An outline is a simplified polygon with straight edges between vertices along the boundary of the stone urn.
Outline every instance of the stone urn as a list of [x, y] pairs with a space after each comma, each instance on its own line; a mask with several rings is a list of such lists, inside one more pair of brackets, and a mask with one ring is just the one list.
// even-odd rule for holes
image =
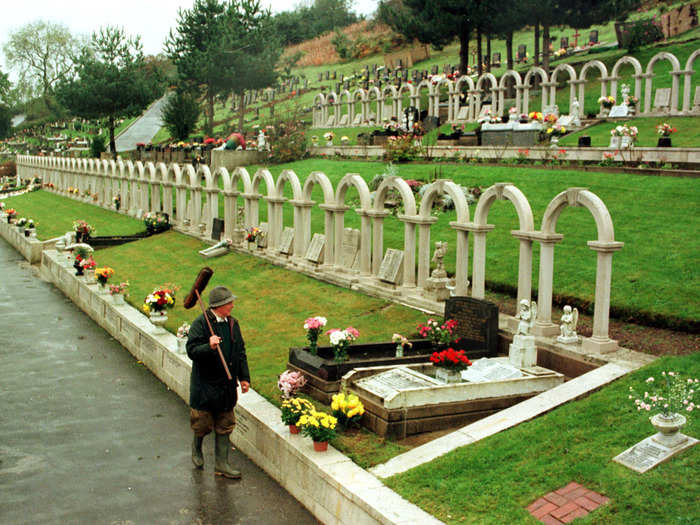
[[461, 370], [443, 367], [436, 367], [435, 374], [436, 379], [445, 383], [445, 384], [458, 383], [463, 382], [461, 375]]
[[166, 333], [164, 326], [168, 319], [167, 313], [165, 310], [160, 312], [151, 312], [149, 316], [150, 321], [154, 327], [151, 333], [157, 335]]
[[185, 337], [177, 337], [177, 353], [182, 355], [186, 354], [186, 350], [187, 338]]
[[668, 448], [673, 448], [685, 442], [688, 438], [680, 432], [681, 428], [685, 425], [687, 420], [683, 415], [676, 413], [667, 416], [664, 414], [660, 413], [651, 417], [650, 422], [658, 432], [651, 439], [659, 444]]

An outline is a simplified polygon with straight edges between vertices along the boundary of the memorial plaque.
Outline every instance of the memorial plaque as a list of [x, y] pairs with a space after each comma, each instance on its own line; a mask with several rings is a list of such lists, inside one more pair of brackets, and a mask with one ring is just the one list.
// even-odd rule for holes
[[479, 119], [483, 117], [487, 117], [489, 112], [491, 109], [491, 105], [489, 104], [485, 104], [481, 106], [480, 112], [478, 116]]
[[597, 44], [598, 42], [599, 34], [598, 30], [591, 30], [589, 34], [589, 43], [593, 44]]
[[654, 108], [670, 108], [671, 88], [658, 88], [655, 93], [654, 102]]
[[657, 465], [669, 459], [673, 456], [695, 445], [698, 441], [697, 439], [687, 436], [686, 441], [672, 448], [666, 447], [654, 441], [654, 436], [650, 436], [612, 459], [617, 462], [639, 473], [643, 473], [653, 468]]
[[468, 106], [464, 106], [459, 109], [457, 117], [457, 120], [467, 120], [468, 118], [469, 107]]
[[338, 125], [341, 126], [347, 126], [348, 124], [349, 115], [347, 114], [343, 114], [340, 118]]
[[257, 247], [262, 248], [267, 248], [268, 244], [269, 226], [267, 222], [263, 222], [257, 227], [264, 233], [256, 238], [256, 243]]
[[212, 222], [212, 231], [211, 238], [217, 240], [221, 240], [221, 236], [224, 230], [224, 220], [218, 218], [214, 218]]
[[571, 126], [573, 121], [573, 117], [570, 115], [564, 115], [566, 116], [562, 116], [558, 119], [557, 124], [558, 124], [565, 127], [569, 127]]
[[360, 231], [352, 228], [344, 228], [343, 237], [341, 261], [343, 266], [347, 268], [353, 268], [358, 257], [360, 245]]
[[427, 376], [406, 368], [395, 368], [379, 374], [358, 380], [355, 384], [369, 392], [383, 399], [390, 397], [394, 397], [397, 393], [403, 390], [427, 387], [433, 387], [441, 383]]
[[282, 233], [280, 241], [280, 252], [287, 255], [291, 255], [293, 251], [292, 249], [292, 245], [294, 238], [294, 228], [290, 227], [285, 227]]
[[363, 114], [360, 113], [356, 114], [353, 120], [353, 125], [360, 125], [362, 122], [362, 115]]
[[485, 348], [490, 356], [496, 356], [498, 349], [498, 307], [494, 304], [484, 300], [463, 296], [447, 298], [445, 306], [445, 320], [454, 319], [457, 323], [453, 337], [465, 339], [465, 344], [475, 345], [479, 348]]
[[325, 236], [322, 234], [314, 234], [310, 242], [307, 250], [305, 255], [305, 259], [315, 263], [319, 264], [323, 262], [323, 256], [325, 244]]
[[609, 113], [609, 117], [627, 117], [629, 112], [629, 108], [625, 103], [620, 105], [616, 105], [611, 108]]
[[519, 378], [523, 376], [522, 372], [517, 368], [509, 363], [495, 359], [489, 359], [483, 358], [475, 361], [469, 368], [462, 372], [462, 378], [470, 382], [478, 383], [490, 381], [494, 381]]
[[401, 250], [387, 249], [378, 272], [378, 277], [380, 280], [394, 284], [399, 284], [402, 276], [401, 271], [403, 263], [404, 252]]
[[335, 120], [335, 116], [333, 115], [329, 117], [326, 124], [326, 127], [333, 127], [334, 125]]

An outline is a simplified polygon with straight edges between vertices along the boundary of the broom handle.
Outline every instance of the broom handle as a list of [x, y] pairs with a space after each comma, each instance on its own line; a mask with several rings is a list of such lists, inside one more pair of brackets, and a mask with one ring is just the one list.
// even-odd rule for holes
[[[198, 304], [199, 304], [209, 329], [212, 336], [216, 335], [213, 330], [211, 323], [206, 314], [206, 310], [203, 304], [198, 290], [194, 289], [197, 296]], [[225, 370], [228, 380], [232, 380], [232, 376], [230, 372], [222, 352], [220, 347], [218, 343], [217, 343], [216, 347], [223, 366]]]

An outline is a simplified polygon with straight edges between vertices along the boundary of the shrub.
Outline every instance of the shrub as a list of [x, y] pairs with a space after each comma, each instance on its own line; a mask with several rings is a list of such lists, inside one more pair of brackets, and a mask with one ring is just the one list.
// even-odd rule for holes
[[384, 156], [386, 161], [395, 162], [404, 162], [414, 160], [419, 154], [421, 150], [420, 145], [416, 145], [413, 135], [403, 135], [396, 137], [389, 137], [386, 144]]
[[200, 114], [200, 108], [199, 103], [194, 95], [182, 90], [178, 90], [169, 97], [164, 105], [162, 113], [162, 118], [166, 128], [173, 138], [185, 141], [194, 130]]
[[307, 146], [307, 138], [304, 125], [300, 117], [299, 109], [297, 108], [291, 112], [287, 118], [277, 120], [270, 130], [270, 147], [269, 160], [274, 163], [281, 163], [290, 162], [303, 159], [308, 155]]
[[654, 19], [644, 19], [634, 22], [627, 26], [623, 33], [624, 45], [620, 47], [626, 47], [630, 53], [642, 47], [663, 39], [663, 33], [658, 22]]
[[101, 135], [96, 135], [92, 140], [90, 144], [90, 154], [92, 158], [100, 158], [101, 154], [106, 151], [105, 137]]

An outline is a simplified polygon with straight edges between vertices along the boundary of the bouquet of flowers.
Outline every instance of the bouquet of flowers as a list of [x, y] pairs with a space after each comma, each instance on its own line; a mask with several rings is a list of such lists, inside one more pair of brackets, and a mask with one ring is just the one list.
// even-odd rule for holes
[[263, 232], [260, 228], [256, 227], [251, 227], [246, 229], [246, 241], [250, 243], [251, 243], [256, 241], [258, 237], [260, 237], [264, 236], [265, 232]]
[[[677, 128], [673, 127], [667, 123], [663, 123], [656, 126], [657, 134], [664, 137], [667, 137], [676, 132], [677, 132]], [[9, 210], [8, 213], [9, 215]]]
[[170, 227], [168, 215], [164, 214], [155, 212], [150, 212], [144, 215], [144, 223], [148, 232], [151, 233], [155, 233], [168, 230]]
[[176, 334], [176, 338], [183, 339], [188, 337], [191, 326], [191, 325], [185, 322], [178, 329]]
[[114, 275], [115, 271], [110, 267], [95, 268], [95, 276], [99, 284], [103, 286], [107, 284], [108, 279]]
[[333, 395], [331, 404], [332, 414], [337, 420], [341, 427], [346, 428], [353, 424], [358, 424], [362, 417], [365, 411], [364, 406], [356, 394], [340, 393]]
[[296, 425], [303, 414], [310, 411], [314, 410], [314, 406], [311, 402], [305, 399], [296, 397], [283, 401], [281, 408], [281, 420], [286, 425]]
[[412, 343], [408, 341], [408, 339], [402, 335], [395, 332], [392, 337], [392, 342], [396, 344], [396, 357], [402, 357], [403, 355], [404, 348], [409, 347], [407, 348], [412, 348]]
[[657, 408], [666, 417], [670, 417], [674, 414], [693, 411], [699, 407], [693, 402], [693, 396], [700, 385], [700, 381], [696, 378], [683, 378], [679, 373], [672, 371], [662, 371], [658, 381], [652, 376], [646, 379], [645, 390], [643, 394], [636, 392], [633, 386], [629, 388], [630, 394], [627, 399], [633, 400], [638, 411], [650, 411]]
[[77, 220], [73, 222], [73, 229], [76, 234], [76, 239], [79, 243], [82, 240], [87, 240], [92, 234], [96, 233], [95, 228], [85, 221], [81, 220]]
[[324, 133], [324, 139], [328, 142], [332, 141], [335, 137], [335, 133], [331, 131], [327, 131], [329, 132]]
[[297, 391], [301, 389], [307, 382], [305, 377], [301, 372], [287, 370], [281, 374], [278, 379], [278, 388], [281, 390], [283, 398], [288, 399], [295, 395]]
[[[79, 261], [80, 266], [85, 270], [86, 269], [93, 269], [96, 267], [96, 263], [92, 256], [88, 256], [87, 258], [81, 258]], [[80, 255], [76, 256], [76, 262], [80, 256], [79, 256]]]
[[553, 136], [561, 136], [565, 134], [566, 133], [566, 129], [565, 127], [558, 124], [554, 124], [551, 128], [550, 126], [546, 131], [547, 134]]
[[518, 108], [514, 106], [513, 106], [509, 108], [509, 115], [516, 115], [518, 112]]
[[529, 119], [533, 121], [537, 121], [542, 122], [544, 118], [543, 114], [541, 112], [533, 111], [528, 114]]
[[16, 226], [20, 227], [24, 227], [27, 223], [27, 219], [24, 217], [20, 217], [16, 222]]
[[341, 144], [345, 145], [349, 144], [349, 137], [345, 136], [342, 136], [340, 140], [341, 142]]
[[30, 229], [34, 229], [36, 227], [36, 223], [35, 222], [33, 219], [28, 219], [26, 224], [26, 228]]
[[555, 114], [547, 114], [544, 118], [544, 122], [546, 122], [550, 124], [553, 124], [557, 122], [558, 118]]
[[175, 303], [175, 289], [172, 287], [162, 287], [156, 289], [144, 299], [144, 303], [142, 308], [145, 313], [149, 314], [152, 312], [157, 312], [161, 313], [168, 309], [173, 307]]
[[316, 317], [311, 317], [306, 319], [304, 323], [304, 328], [307, 332], [306, 336], [309, 342], [310, 351], [314, 354], [316, 354], [317, 348], [317, 342], [322, 328], [326, 326], [327, 320], [325, 317], [318, 316]]
[[630, 107], [635, 107], [638, 105], [639, 101], [638, 97], [632, 95], [627, 98], [627, 105]]
[[604, 107], [608, 109], [612, 108], [615, 104], [616, 100], [613, 96], [609, 95], [607, 96], [598, 98], [598, 103], [602, 105]]
[[334, 328], [326, 332], [326, 335], [329, 335], [330, 345], [333, 349], [335, 356], [335, 360], [338, 362], [342, 362], [348, 358], [347, 350], [351, 343], [359, 337], [359, 331], [352, 327], [348, 327], [344, 330]]
[[610, 131], [611, 136], [623, 136], [623, 126], [619, 125], [618, 125]]
[[329, 414], [312, 409], [302, 414], [297, 422], [297, 426], [299, 426], [302, 434], [310, 438], [316, 442], [327, 442], [334, 438], [336, 434], [337, 419]]
[[455, 350], [451, 347], [440, 352], [435, 352], [431, 355], [430, 360], [433, 364], [435, 366], [446, 368], [458, 371], [464, 370], [465, 369], [472, 364], [466, 355], [464, 350]]
[[109, 293], [112, 295], [118, 295], [116, 294], [126, 295], [129, 287], [129, 282], [125, 281], [118, 284], [109, 284]]
[[442, 324], [431, 318], [427, 320], [426, 325], [418, 325], [417, 329], [422, 337], [430, 339], [435, 344], [441, 344], [448, 345], [452, 342], [452, 338], [457, 322], [453, 320], [448, 320]]

